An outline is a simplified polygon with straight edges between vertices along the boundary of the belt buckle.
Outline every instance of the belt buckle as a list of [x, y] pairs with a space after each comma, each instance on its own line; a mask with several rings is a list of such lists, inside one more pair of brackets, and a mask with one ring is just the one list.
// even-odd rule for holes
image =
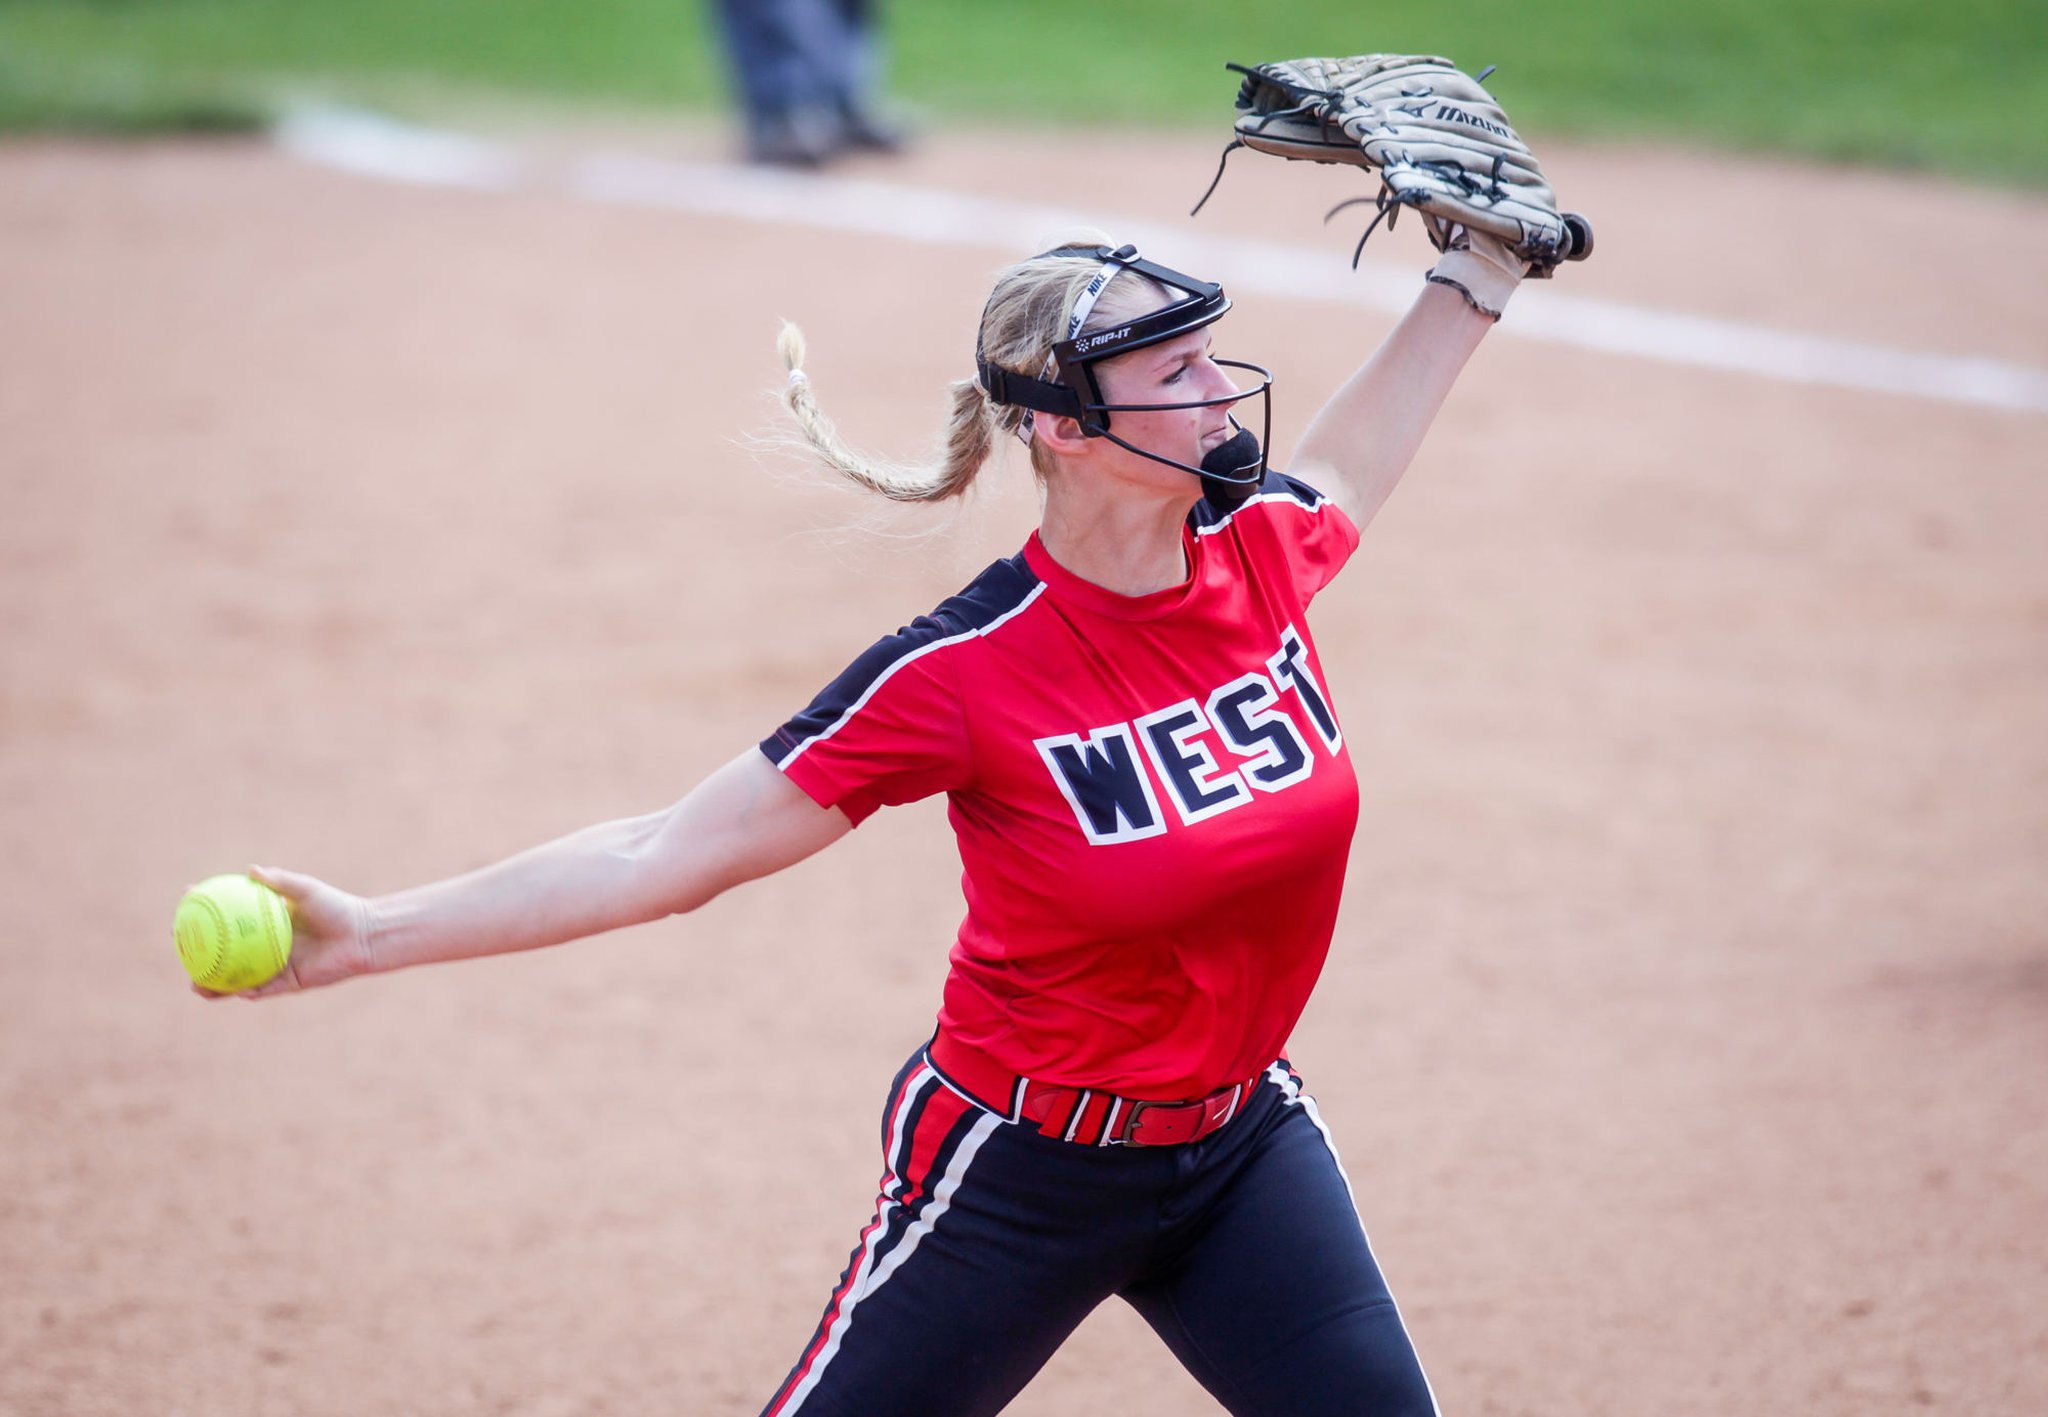
[[1144, 1102], [1140, 1100], [1133, 1100], [1128, 1111], [1116, 1126], [1116, 1132], [1110, 1136], [1111, 1147], [1143, 1147], [1144, 1143], [1135, 1140], [1135, 1133], [1139, 1128], [1139, 1120], [1148, 1109], [1160, 1105], [1155, 1102]]
[[[1160, 1102], [1133, 1100], [1130, 1111], [1119, 1125], [1116, 1136], [1117, 1143], [1136, 1146], [1173, 1145], [1195, 1139], [1200, 1133], [1207, 1116], [1207, 1101], [1179, 1102]], [[1136, 1134], [1141, 1120], [1145, 1114], [1153, 1110], [1182, 1113], [1197, 1112], [1194, 1126], [1187, 1136], [1169, 1142], [1149, 1142], [1138, 1139]]]
[[1160, 1104], [1143, 1100], [1131, 1100], [1127, 1111], [1119, 1123], [1111, 1138], [1111, 1144], [1143, 1146], [1148, 1144], [1135, 1139], [1136, 1124], [1144, 1112]]

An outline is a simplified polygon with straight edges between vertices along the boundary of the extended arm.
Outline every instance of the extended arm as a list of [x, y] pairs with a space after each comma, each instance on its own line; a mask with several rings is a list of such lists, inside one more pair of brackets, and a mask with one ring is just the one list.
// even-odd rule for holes
[[249, 995], [258, 997], [421, 964], [533, 949], [693, 910], [731, 887], [796, 863], [844, 835], [852, 826], [842, 811], [819, 807], [757, 751], [749, 750], [712, 774], [675, 805], [661, 812], [599, 824], [464, 875], [374, 899], [359, 898], [297, 873], [260, 869], [252, 873], [291, 899], [295, 939], [287, 972]]
[[1405, 472], [1460, 372], [1493, 323], [1452, 286], [1430, 283], [1372, 357], [1332, 396], [1307, 427], [1293, 461], [1293, 470], [1339, 504], [1361, 530], [1371, 521]]

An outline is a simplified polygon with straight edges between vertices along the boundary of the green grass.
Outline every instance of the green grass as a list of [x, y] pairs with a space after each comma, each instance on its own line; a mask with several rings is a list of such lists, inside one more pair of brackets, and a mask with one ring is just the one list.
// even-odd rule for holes
[[32, 67], [0, 50], [0, 131], [83, 133], [124, 138], [168, 131], [192, 133], [231, 133], [257, 130], [269, 120], [265, 106], [239, 93], [234, 86], [204, 83], [181, 83], [134, 64], [107, 61], [66, 66], [60, 71], [48, 66]]
[[[1443, 52], [1467, 66], [1501, 65], [1492, 86], [1521, 127], [1545, 133], [1660, 138], [1937, 170], [2048, 186], [2048, 6], [2039, 0], [1562, 0], [1538, 7], [1523, 0], [1385, 0], [1366, 8], [1350, 0], [1023, 0], [882, 0], [895, 93], [922, 112], [1001, 122], [1219, 124], [1235, 86], [1221, 62], [1376, 49]], [[299, 91], [406, 106], [484, 94], [666, 109], [710, 109], [724, 103], [724, 76], [703, 0], [0, 0], [0, 127], [77, 125], [114, 129], [218, 124]]]

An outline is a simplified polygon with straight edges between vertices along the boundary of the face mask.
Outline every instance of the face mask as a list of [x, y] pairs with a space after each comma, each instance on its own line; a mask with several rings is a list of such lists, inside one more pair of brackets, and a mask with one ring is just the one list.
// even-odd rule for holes
[[[1216, 360], [1217, 365], [1247, 371], [1257, 377], [1253, 387], [1216, 399], [1156, 404], [1110, 404], [1103, 398], [1093, 367], [1100, 360], [1142, 349], [1214, 323], [1231, 307], [1219, 284], [1204, 282], [1141, 259], [1132, 246], [1112, 250], [1105, 247], [1062, 247], [1047, 256], [1092, 257], [1104, 265], [1083, 291], [1068, 319], [1067, 338], [1057, 344], [1038, 378], [993, 366], [978, 347], [975, 359], [982, 387], [993, 402], [1074, 418], [1086, 436], [1105, 437], [1129, 451], [1201, 478], [1205, 497], [1217, 508], [1228, 511], [1247, 500], [1266, 472], [1262, 441], [1231, 416], [1236, 435], [1204, 456], [1200, 467], [1181, 462], [1130, 443], [1110, 428], [1114, 412], [1162, 411], [1219, 406], [1264, 396], [1264, 427], [1269, 437], [1271, 372], [1259, 366], [1234, 360]], [[1125, 269], [1146, 276], [1178, 298], [1119, 327], [1084, 334], [1080, 331], [1102, 290]], [[1028, 445], [1031, 437], [1032, 417], [1028, 412], [1018, 431]]]

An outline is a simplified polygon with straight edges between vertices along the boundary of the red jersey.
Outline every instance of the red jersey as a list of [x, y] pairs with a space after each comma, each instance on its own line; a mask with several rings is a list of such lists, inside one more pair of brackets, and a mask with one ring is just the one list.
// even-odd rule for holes
[[1184, 531], [1191, 577], [1177, 588], [1125, 597], [1079, 579], [1050, 559], [1035, 534], [1019, 555], [996, 563], [933, 612], [874, 645], [761, 748], [808, 795], [859, 822], [879, 807], [946, 792], [962, 858], [966, 915], [956, 936], [938, 1026], [1013, 1071], [1045, 1081], [1162, 1101], [1196, 1097], [1259, 1071], [1280, 1054], [1320, 972], [1332, 935], [1358, 802], [1356, 783], [1304, 612], [1356, 547], [1359, 532], [1343, 512], [1306, 484], [1272, 473], [1244, 506], [1226, 514], [1200, 502]]

